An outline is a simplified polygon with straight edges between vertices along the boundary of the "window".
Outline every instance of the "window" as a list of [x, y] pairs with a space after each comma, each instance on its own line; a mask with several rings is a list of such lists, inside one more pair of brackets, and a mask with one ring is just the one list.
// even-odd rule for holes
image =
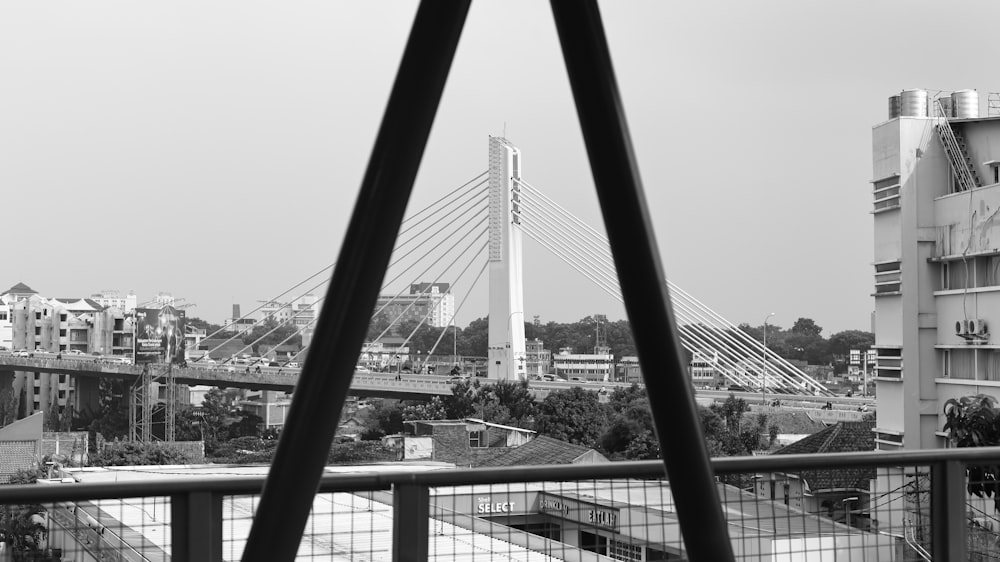
[[8, 320], [8, 313], [5, 311], [0, 311], [0, 320]]
[[60, 329], [59, 332], [59, 336], [61, 337], [65, 337], [67, 334], [67, 330], [65, 329]]
[[36, 320], [40, 320], [41, 318], [41, 312], [36, 310], [35, 315]]
[[470, 448], [483, 448], [487, 447], [487, 443], [486, 438], [485, 431], [469, 431], [469, 444]]
[[35, 334], [36, 336], [40, 336], [41, 334], [41, 327], [36, 326], [35, 329]]
[[64, 322], [67, 321], [67, 314], [60, 314], [60, 322]]
[[642, 547], [623, 542], [616, 540], [611, 540], [608, 555], [612, 558], [618, 560], [626, 560], [639, 561], [643, 560], [642, 553]]
[[892, 261], [890, 262], [881, 262], [875, 264], [875, 296], [888, 293], [893, 294], [898, 293], [901, 289], [901, 261]]

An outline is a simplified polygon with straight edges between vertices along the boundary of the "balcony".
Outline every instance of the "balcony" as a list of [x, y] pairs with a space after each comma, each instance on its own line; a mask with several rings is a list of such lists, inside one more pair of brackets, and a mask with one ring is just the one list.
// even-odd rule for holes
[[[706, 534], [683, 538], [671, 490], [660, 461], [476, 470], [389, 464], [367, 467], [337, 467], [322, 480], [298, 549], [297, 559], [452, 560], [507, 558], [514, 560], [686, 560], [685, 542], [717, 540]], [[843, 560], [962, 560], [1000, 554], [993, 501], [969, 496], [965, 468], [1000, 463], [1000, 447], [907, 452], [753, 457], [712, 460], [731, 544], [738, 560], [832, 559]], [[47, 528], [47, 555], [24, 560], [240, 560], [268, 467], [210, 467], [117, 467], [101, 479], [93, 469], [76, 473], [78, 482], [0, 487], [0, 500], [8, 509], [37, 504], [35, 521]], [[863, 482], [871, 478], [868, 489], [819, 490], [802, 487], [803, 480], [815, 488], [833, 473]]]

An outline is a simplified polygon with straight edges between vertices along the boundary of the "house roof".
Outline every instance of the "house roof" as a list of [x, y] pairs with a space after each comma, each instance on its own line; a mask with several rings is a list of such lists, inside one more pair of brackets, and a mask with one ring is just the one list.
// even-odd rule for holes
[[[776, 455], [787, 454], [817, 454], [841, 452], [870, 451], [874, 450], [874, 421], [860, 421], [856, 422], [840, 422], [772, 453]], [[838, 468], [804, 471], [797, 474], [808, 483], [811, 492], [838, 489], [869, 489], [869, 482], [875, 475], [875, 468]]]
[[87, 298], [55, 298], [54, 300], [65, 305], [69, 305], [65, 308], [72, 311], [103, 311], [106, 307], [91, 299]]
[[[479, 463], [477, 466], [493, 466], [497, 467], [506, 466], [541, 465], [558, 464], [570, 464], [593, 450], [584, 446], [573, 444], [546, 436], [538, 436], [523, 445], [511, 449], [506, 453]], [[602, 458], [599, 453], [593, 452]]]
[[20, 282], [15, 285], [6, 291], [5, 293], [28, 294], [37, 294], [37, 292], [33, 290], [22, 282]]

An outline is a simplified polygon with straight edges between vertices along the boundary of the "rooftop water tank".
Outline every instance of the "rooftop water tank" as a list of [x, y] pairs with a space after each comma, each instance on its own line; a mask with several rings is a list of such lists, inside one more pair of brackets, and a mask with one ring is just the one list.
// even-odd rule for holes
[[910, 89], [901, 92], [901, 116], [908, 117], [925, 117], [928, 115], [927, 108], [927, 91], [920, 89]]
[[900, 114], [900, 110], [901, 98], [899, 95], [889, 96], [888, 102], [889, 112], [889, 119], [899, 118]]
[[954, 118], [979, 118], [979, 105], [978, 94], [976, 90], [970, 90], [966, 89], [953, 92], [951, 96]]

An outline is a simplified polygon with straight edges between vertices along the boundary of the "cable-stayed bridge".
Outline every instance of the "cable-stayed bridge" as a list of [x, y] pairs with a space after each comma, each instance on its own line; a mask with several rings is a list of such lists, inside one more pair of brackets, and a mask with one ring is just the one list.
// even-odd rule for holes
[[[366, 358], [386, 335], [395, 332], [404, 338], [397, 349], [405, 349], [422, 325], [445, 326], [469, 303], [470, 295], [487, 273], [489, 286], [487, 378], [495, 380], [527, 380], [524, 326], [522, 244], [525, 236], [570, 267], [603, 292], [622, 302], [614, 261], [606, 237], [545, 195], [544, 191], [521, 176], [521, 152], [504, 138], [490, 137], [489, 168], [403, 221], [393, 256], [383, 282], [383, 298], [373, 315], [374, 338], [360, 350], [344, 350]], [[827, 389], [678, 286], [665, 279], [671, 296], [683, 348], [711, 365], [728, 382], [747, 389], [790, 395], [829, 396]], [[231, 369], [232, 356], [215, 365], [193, 360], [190, 367], [120, 367], [122, 374], [140, 370], [135, 392], [142, 395], [150, 382], [202, 381], [210, 385], [241, 386], [240, 377], [250, 380], [254, 374]], [[308, 337], [316, 321], [315, 308], [304, 308], [284, 315], [266, 314], [254, 324], [274, 320], [274, 326], [258, 340], [245, 345], [241, 354], [286, 325], [295, 329], [280, 345], [299, 335]], [[35, 361], [0, 355], [0, 369], [33, 371], [106, 373], [85, 362]], [[318, 290], [326, 284], [332, 264], [266, 302], [293, 300]], [[149, 398], [136, 395], [137, 409], [148, 409]], [[448, 330], [443, 330], [428, 355], [436, 352]], [[448, 295], [432, 295], [434, 287], [448, 286]], [[420, 299], [438, 302], [435, 306], [418, 307]], [[430, 385], [447, 393], [447, 384]], [[256, 310], [241, 318], [243, 327]], [[294, 376], [288, 368], [280, 376]], [[356, 385], [365, 377], [355, 374]], [[414, 387], [426, 383], [412, 379]], [[226, 343], [208, 351], [207, 357]], [[295, 359], [305, 358], [305, 348]], [[244, 334], [234, 333], [230, 341]], [[409, 331], [399, 334], [404, 325]]]
[[[444, 326], [468, 304], [470, 295], [487, 271], [489, 283], [489, 379], [525, 379], [522, 237], [527, 237], [573, 269], [600, 290], [622, 303], [614, 262], [606, 237], [558, 204], [522, 177], [520, 151], [503, 138], [490, 138], [490, 167], [404, 221], [382, 291], [389, 296], [372, 316], [377, 320], [396, 303], [397, 316], [383, 321], [374, 343], [399, 327], [403, 318], [420, 318], [416, 326], [403, 336], [402, 347], [411, 342], [418, 328], [428, 325]], [[743, 331], [676, 284], [665, 280], [672, 298], [682, 344], [690, 352], [713, 366], [731, 384], [785, 394], [828, 395], [826, 388]], [[431, 300], [433, 287], [446, 283], [456, 307], [441, 314], [444, 306], [428, 307], [416, 316], [417, 301], [407, 288], [424, 287], [415, 296]], [[331, 265], [272, 300], [279, 300], [306, 285], [296, 296], [308, 295], [326, 283], [323, 275]], [[305, 314], [310, 319], [291, 336], [307, 333], [316, 319], [305, 309], [283, 320], [290, 324]], [[429, 353], [436, 353], [445, 335], [444, 331]], [[361, 357], [372, 351], [370, 345], [359, 352]], [[265, 337], [281, 327], [276, 325]]]

